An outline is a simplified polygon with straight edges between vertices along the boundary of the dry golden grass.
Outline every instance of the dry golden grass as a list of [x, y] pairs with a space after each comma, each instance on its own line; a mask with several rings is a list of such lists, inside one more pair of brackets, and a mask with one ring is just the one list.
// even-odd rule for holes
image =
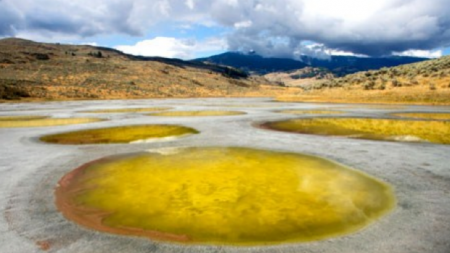
[[420, 86], [416, 87], [401, 87], [384, 90], [369, 90], [357, 89], [335, 88], [307, 91], [291, 95], [283, 95], [276, 97], [276, 101], [287, 102], [323, 102], [346, 103], [374, 103], [397, 104], [412, 104], [435, 105], [450, 105], [450, 89], [430, 90], [425, 86]]
[[[261, 85], [275, 86], [261, 77], [239, 78], [231, 78], [227, 73], [204, 67], [195, 67], [186, 62], [162, 62], [130, 58], [115, 51], [102, 50], [102, 59], [89, 54], [94, 50], [101, 50], [93, 47], [34, 43], [25, 41], [11, 42], [0, 41], [0, 61], [8, 62], [0, 66], [0, 99], [19, 100], [24, 101], [58, 100], [101, 99], [165, 98], [174, 97], [180, 98], [191, 97], [230, 97], [253, 96], [267, 96], [271, 94]], [[46, 60], [35, 60], [33, 53], [47, 54], [50, 59]]]
[[325, 102], [354, 103], [382, 103], [405, 104], [417, 104], [450, 105], [450, 56], [446, 56], [438, 59], [400, 66], [392, 68], [384, 68], [374, 71], [361, 72], [335, 79], [326, 81], [318, 82], [302, 92], [296, 94], [284, 95], [277, 97], [279, 101]]

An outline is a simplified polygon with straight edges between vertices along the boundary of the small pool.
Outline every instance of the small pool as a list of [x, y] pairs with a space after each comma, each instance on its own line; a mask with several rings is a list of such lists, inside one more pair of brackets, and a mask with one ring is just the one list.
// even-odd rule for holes
[[295, 119], [271, 122], [268, 122], [260, 125], [261, 127], [273, 130], [306, 134], [312, 134], [330, 136], [339, 136], [353, 138], [375, 140], [400, 141], [419, 142], [430, 142], [444, 144], [450, 144], [450, 122], [442, 121], [399, 120], [395, 119], [354, 118], [309, 118], [307, 119]]
[[197, 130], [187, 127], [175, 125], [130, 125], [126, 126], [92, 129], [82, 130], [62, 133], [43, 136], [40, 140], [48, 143], [67, 144], [97, 144], [120, 143], [128, 143], [149, 142], [163, 139], [179, 137], [199, 133]]

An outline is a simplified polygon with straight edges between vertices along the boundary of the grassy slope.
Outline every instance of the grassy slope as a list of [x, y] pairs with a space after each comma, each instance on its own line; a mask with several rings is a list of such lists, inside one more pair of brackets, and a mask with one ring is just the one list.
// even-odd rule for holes
[[[285, 88], [277, 87], [271, 84], [262, 78], [231, 78], [227, 68], [204, 65], [197, 66], [187, 62], [160, 58], [154, 59], [136, 58], [111, 49], [86, 46], [80, 46], [36, 43], [31, 41], [16, 39], [5, 39], [0, 41], [0, 99], [17, 100], [52, 100], [85, 99], [146, 98], [187, 97], [236, 96], [267, 96], [279, 92], [284, 93]], [[98, 57], [100, 51], [101, 57]]]
[[282, 84], [286, 86], [293, 87], [301, 87], [305, 88], [315, 83], [319, 80], [326, 80], [331, 79], [335, 76], [329, 70], [322, 68], [318, 68], [306, 67], [301, 69], [285, 72], [274, 72], [264, 75], [265, 78], [270, 81]]
[[367, 103], [403, 103], [426, 104], [433, 104], [450, 105], [450, 56], [446, 56], [438, 59], [431, 60], [413, 64], [409, 64], [391, 68], [385, 68], [375, 71], [360, 72], [340, 78], [326, 81], [317, 82], [302, 92], [285, 96], [281, 96], [277, 99], [284, 101], [344, 102]]

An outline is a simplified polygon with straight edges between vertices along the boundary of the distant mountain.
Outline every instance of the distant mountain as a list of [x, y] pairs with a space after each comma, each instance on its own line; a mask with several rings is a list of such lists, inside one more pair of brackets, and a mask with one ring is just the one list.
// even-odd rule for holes
[[390, 67], [428, 60], [427, 58], [405, 57], [395, 56], [397, 57], [375, 58], [365, 58], [350, 56], [332, 56], [328, 59], [320, 59], [304, 56], [300, 60], [296, 60], [284, 58], [265, 58], [261, 56], [253, 54], [245, 54], [234, 52], [225, 53], [205, 58], [195, 59], [194, 62], [206, 62], [216, 64], [229, 66], [241, 69], [245, 71], [260, 74], [265, 74], [273, 72], [279, 72], [297, 70], [305, 67], [326, 68], [332, 72], [336, 76], [343, 76], [361, 71], [374, 70], [384, 67]]
[[272, 72], [284, 71], [288, 71], [303, 68], [309, 66], [301, 61], [291, 59], [281, 58], [265, 58], [261, 56], [253, 54], [248, 55], [234, 52], [227, 52], [225, 53], [205, 58], [201, 58], [193, 60], [193, 62], [204, 62], [221, 65], [229, 66], [243, 70], [249, 72], [253, 72], [259, 74], [264, 74]]

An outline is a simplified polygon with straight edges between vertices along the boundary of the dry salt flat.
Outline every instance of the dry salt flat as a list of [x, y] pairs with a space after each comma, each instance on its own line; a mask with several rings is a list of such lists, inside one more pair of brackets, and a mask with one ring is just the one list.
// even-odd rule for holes
[[[202, 99], [80, 101], [38, 103], [10, 103], [0, 104], [0, 116], [40, 115], [55, 117], [98, 117], [106, 120], [97, 122], [58, 126], [7, 128], [0, 128], [0, 252], [16, 253], [31, 252], [83, 253], [94, 252], [305, 252], [309, 253], [324, 252], [344, 252], [387, 253], [420, 252], [449, 253], [450, 246], [450, 145], [419, 143], [375, 141], [323, 136], [286, 133], [256, 128], [256, 124], [268, 121], [315, 116], [284, 114], [276, 111], [291, 109], [318, 110], [336, 109], [344, 112], [344, 116], [371, 117], [390, 117], [391, 112], [450, 112], [450, 107], [414, 106], [391, 107], [383, 106], [296, 103], [278, 103], [266, 98], [212, 98]], [[139, 237], [110, 234], [88, 229], [66, 219], [56, 208], [54, 190], [60, 178], [72, 170], [86, 163], [106, 156], [155, 149], [182, 147], [205, 147], [210, 146], [233, 146], [311, 154], [329, 159], [364, 172], [388, 183], [393, 187], [397, 201], [395, 209], [368, 226], [356, 232], [319, 241], [262, 246], [231, 246], [183, 244], [157, 241]], [[91, 145], [61, 145], [39, 142], [39, 136], [75, 130], [130, 125], [134, 124], [177, 124], [197, 129], [201, 133], [180, 138], [166, 138], [162, 140], [129, 144]], [[240, 115], [200, 117], [169, 117], [149, 116], [141, 112], [109, 113], [85, 113], [91, 110], [145, 107], [170, 107], [174, 110], [228, 110], [246, 112]]]

